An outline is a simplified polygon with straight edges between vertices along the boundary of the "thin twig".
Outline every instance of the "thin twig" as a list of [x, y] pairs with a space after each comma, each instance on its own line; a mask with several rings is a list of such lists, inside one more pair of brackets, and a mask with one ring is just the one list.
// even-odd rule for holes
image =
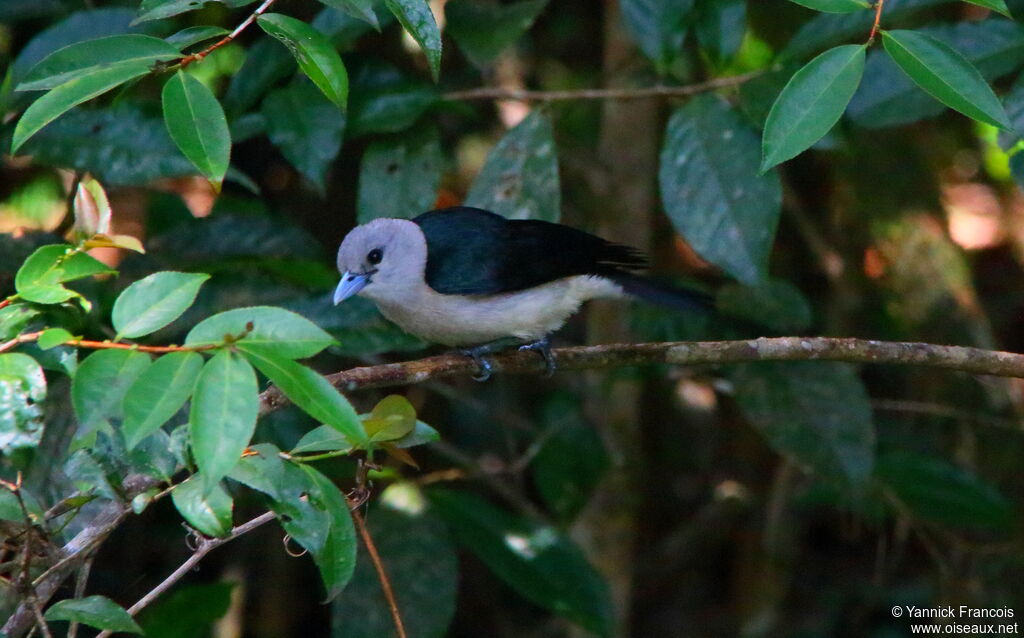
[[12, 302], [12, 298], [10, 297], [0, 301], [0, 309], [2, 309], [7, 306]]
[[869, 46], [873, 44], [880, 27], [881, 16], [885, 0], [876, 0], [874, 21], [867, 44]]
[[[934, 367], [973, 374], [1024, 378], [1024, 354], [995, 351], [966, 347], [907, 342], [889, 342], [848, 338], [802, 337], [778, 337], [728, 341], [619, 344], [562, 348], [552, 351], [559, 371], [605, 369], [660, 364], [691, 366], [763, 361], [821, 360]], [[445, 354], [412, 361], [354, 368], [326, 376], [328, 380], [343, 393], [366, 389], [418, 384], [437, 378], [468, 377], [478, 373], [477, 367], [470, 358], [455, 354]], [[545, 371], [544, 362], [534, 353], [513, 350], [492, 355], [489, 360], [495, 372], [518, 374], [538, 374]], [[265, 415], [291, 403], [275, 386], [261, 394], [260, 412]]]
[[[79, 570], [76, 580], [74, 595], [74, 599], [80, 599], [85, 596], [85, 592], [95, 555], [92, 555], [84, 561]], [[67, 638], [76, 638], [79, 627], [79, 623], [76, 621], [70, 623], [68, 631]]]
[[357, 508], [352, 508], [351, 512], [355, 525], [365, 545], [378, 576], [382, 589], [393, 619], [397, 633], [399, 638], [408, 638], [391, 584], [372, 537], [366, 525], [365, 520]]
[[269, 8], [276, 0], [265, 0], [262, 4], [230, 33], [222, 39], [199, 52], [187, 56], [182, 59], [179, 64], [183, 69], [193, 62], [200, 61], [215, 50], [231, 42], [249, 26], [261, 15], [266, 12]]
[[38, 332], [26, 333], [13, 338], [8, 341], [0, 343], [0, 353], [5, 352], [21, 344], [36, 341], [43, 331]]
[[487, 100], [550, 101], [569, 100], [626, 100], [656, 97], [683, 97], [739, 85], [764, 74], [767, 70], [758, 70], [739, 75], [717, 78], [704, 82], [680, 86], [663, 86], [632, 88], [610, 88], [542, 91], [499, 87], [487, 87], [447, 92], [441, 97], [448, 101]]
[[36, 624], [45, 638], [53, 638], [52, 634], [42, 612], [42, 605], [37, 595], [30, 576], [31, 562], [33, 521], [22, 494], [22, 474], [20, 470], [14, 483], [0, 479], [0, 486], [13, 494], [18, 502], [24, 520], [26, 532], [22, 548], [22, 557], [17, 587], [23, 594], [28, 602], [35, 618]]
[[[274, 519], [276, 515], [271, 510], [232, 529], [231, 533], [223, 538], [202, 538], [192, 555], [167, 577], [153, 589], [141, 598], [127, 610], [130, 615], [135, 616], [175, 584], [188, 573], [212, 550], [258, 528]], [[102, 631], [96, 638], [107, 638], [113, 633], [109, 631]]]
[[141, 352], [154, 353], [189, 352], [195, 352], [211, 350], [222, 346], [219, 344], [211, 344], [196, 346], [151, 346], [118, 342], [102, 341], [80, 340], [71, 340], [62, 345], [91, 349], [113, 349], [136, 350]]

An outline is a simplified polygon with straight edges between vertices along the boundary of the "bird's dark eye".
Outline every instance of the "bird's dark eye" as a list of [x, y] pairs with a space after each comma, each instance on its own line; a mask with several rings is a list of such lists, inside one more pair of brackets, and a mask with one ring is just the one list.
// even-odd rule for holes
[[371, 265], [379, 264], [382, 260], [383, 256], [383, 250], [379, 248], [375, 248], [369, 252], [366, 258], [368, 263]]

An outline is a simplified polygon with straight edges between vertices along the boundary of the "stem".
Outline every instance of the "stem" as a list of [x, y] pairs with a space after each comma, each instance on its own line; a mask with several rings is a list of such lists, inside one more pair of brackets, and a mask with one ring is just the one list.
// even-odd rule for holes
[[867, 44], [869, 46], [873, 44], [880, 27], [880, 22], [885, 0], [876, 0], [874, 21]]
[[1, 309], [11, 304], [13, 299], [16, 297], [12, 296], [2, 300], [0, 300], [0, 309]]
[[266, 12], [276, 0], [264, 0], [264, 2], [249, 16], [230, 33], [222, 39], [199, 52], [186, 56], [179, 62], [179, 66], [183, 69], [193, 62], [200, 61], [215, 50], [231, 42], [256, 20], [259, 16]]
[[396, 629], [399, 638], [408, 638], [398, 607], [394, 592], [375, 544], [362, 515], [357, 508], [351, 510], [354, 523], [364, 543], [379, 578], [383, 592], [388, 604]]
[[21, 344], [35, 341], [42, 334], [42, 330], [37, 332], [27, 333], [18, 336], [6, 342], [0, 343], [0, 353], [5, 352]]
[[738, 75], [714, 79], [704, 82], [681, 86], [664, 86], [633, 88], [616, 88], [540, 91], [517, 89], [488, 87], [448, 92], [443, 95], [443, 99], [450, 101], [479, 100], [510, 100], [533, 101], [578, 100], [598, 100], [602, 99], [621, 100], [641, 99], [655, 97], [683, 97], [742, 84], [765, 73], [765, 69]]
[[[191, 556], [180, 566], [152, 590], [146, 594], [127, 610], [130, 615], [136, 615], [174, 585], [184, 576], [190, 572], [210, 551], [273, 520], [276, 516], [271, 510], [247, 522], [232, 529], [231, 533], [223, 538], [204, 538]], [[102, 631], [96, 638], [110, 638], [112, 631]]]
[[282, 452], [280, 457], [299, 463], [306, 463], [344, 456], [352, 455], [353, 449], [345, 449], [343, 450], [337, 450], [315, 455], [293, 455]]
[[219, 344], [211, 344], [199, 346], [151, 346], [105, 341], [73, 340], [61, 345], [66, 345], [91, 349], [114, 349], [135, 350], [150, 353], [195, 352], [211, 350], [222, 346]]

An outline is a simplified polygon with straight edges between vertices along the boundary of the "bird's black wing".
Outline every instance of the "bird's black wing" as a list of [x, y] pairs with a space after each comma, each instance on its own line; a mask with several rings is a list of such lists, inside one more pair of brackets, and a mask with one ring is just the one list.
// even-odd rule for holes
[[426, 238], [428, 253], [425, 279], [430, 287], [443, 294], [484, 295], [523, 290], [566, 277], [587, 274], [610, 276], [645, 267], [645, 261], [641, 253], [632, 248], [612, 243], [569, 226], [534, 220], [509, 220], [499, 215], [472, 207], [455, 207], [425, 213], [411, 220], [420, 226]]

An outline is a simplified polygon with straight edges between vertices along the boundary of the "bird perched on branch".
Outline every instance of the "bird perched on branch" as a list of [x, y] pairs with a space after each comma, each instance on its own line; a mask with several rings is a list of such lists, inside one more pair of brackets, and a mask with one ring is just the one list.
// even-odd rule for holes
[[550, 350], [549, 335], [563, 326], [585, 301], [597, 298], [635, 297], [687, 311], [710, 306], [710, 299], [698, 292], [662, 286], [634, 272], [647, 266], [641, 252], [561, 224], [532, 220], [511, 220], [484, 210], [464, 206], [426, 212], [412, 219], [379, 218], [350, 230], [338, 250], [337, 265], [342, 277], [333, 297], [336, 305], [357, 293], [374, 301], [383, 315], [406, 331], [425, 340], [459, 348], [481, 368], [477, 380], [489, 379], [492, 368], [485, 355], [514, 345], [541, 353], [551, 373], [555, 366]]

